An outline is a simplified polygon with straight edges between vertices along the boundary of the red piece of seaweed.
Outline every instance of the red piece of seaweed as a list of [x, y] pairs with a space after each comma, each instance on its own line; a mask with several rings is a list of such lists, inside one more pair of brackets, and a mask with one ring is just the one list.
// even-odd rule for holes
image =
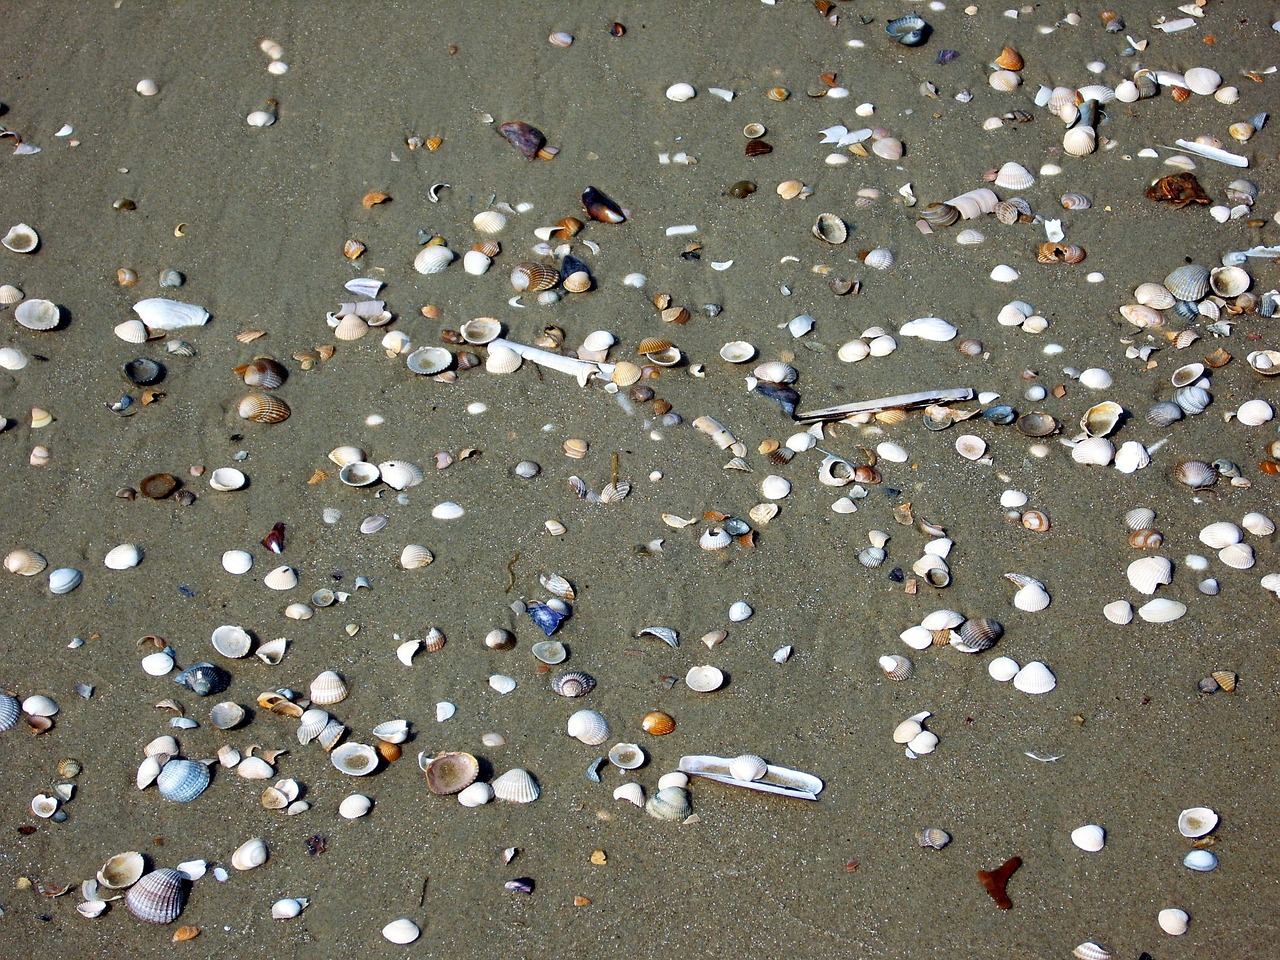
[[999, 867], [991, 871], [980, 870], [976, 874], [986, 890], [994, 900], [999, 909], [1012, 909], [1012, 902], [1006, 893], [1006, 886], [1013, 873], [1020, 867], [1022, 862], [1020, 857], [1014, 856], [1006, 861]]

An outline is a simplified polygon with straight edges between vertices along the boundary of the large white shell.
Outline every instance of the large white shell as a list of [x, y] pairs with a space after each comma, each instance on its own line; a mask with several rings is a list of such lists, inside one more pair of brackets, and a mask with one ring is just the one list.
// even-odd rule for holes
[[350, 794], [340, 802], [338, 809], [339, 815], [345, 819], [357, 819], [366, 815], [372, 808], [372, 800], [367, 796], [360, 794]]
[[223, 553], [221, 562], [224, 570], [234, 575], [241, 575], [248, 572], [253, 567], [253, 557], [248, 551], [238, 550], [228, 550]]
[[690, 689], [699, 692], [710, 692], [719, 688], [724, 682], [723, 672], [711, 665], [702, 665], [691, 668], [686, 675], [685, 682]]
[[955, 338], [958, 332], [956, 327], [944, 319], [937, 317], [922, 317], [903, 324], [899, 329], [899, 335], [914, 337], [933, 342], [947, 342]]
[[118, 546], [109, 551], [104, 558], [104, 563], [109, 569], [118, 570], [123, 570], [135, 567], [140, 563], [143, 555], [141, 548], [135, 544], [127, 543]]
[[272, 590], [281, 591], [293, 589], [298, 583], [298, 574], [295, 569], [287, 565], [281, 565], [268, 572], [263, 579], [263, 584]]
[[1173, 565], [1169, 559], [1158, 555], [1148, 555], [1132, 561], [1127, 568], [1126, 575], [1132, 587], [1145, 595], [1153, 595], [1159, 586], [1170, 584], [1172, 580]]
[[522, 804], [532, 802], [537, 799], [540, 794], [540, 789], [531, 774], [526, 769], [514, 768], [503, 773], [490, 783], [495, 797], [500, 800]]
[[150, 298], [137, 302], [132, 309], [149, 329], [169, 331], [188, 327], [205, 325], [209, 318], [209, 312], [201, 306], [162, 298]]
[[1157, 598], [1148, 602], [1138, 609], [1138, 616], [1143, 620], [1150, 623], [1165, 623], [1174, 621], [1182, 617], [1187, 609], [1184, 603], [1167, 598]]
[[1057, 683], [1056, 678], [1046, 665], [1038, 661], [1031, 661], [1022, 667], [1014, 677], [1013, 682], [1014, 687], [1025, 694], [1034, 695], [1046, 693], [1054, 689]]
[[776, 475], [770, 475], [765, 477], [761, 484], [761, 493], [767, 500], [780, 500], [786, 498], [791, 491], [791, 484], [786, 478]]
[[1002, 188], [1017, 191], [1023, 190], [1033, 185], [1035, 181], [1034, 175], [1022, 165], [1012, 160], [1003, 164], [998, 170], [993, 183]]
[[251, 635], [242, 627], [228, 624], [219, 626], [212, 631], [211, 642], [215, 650], [223, 656], [230, 658], [241, 658], [248, 655], [252, 645]]
[[609, 736], [609, 726], [604, 716], [595, 711], [584, 709], [577, 712], [570, 716], [566, 727], [568, 735], [587, 745], [597, 745], [603, 743]]
[[1247, 426], [1258, 426], [1266, 423], [1273, 419], [1274, 411], [1272, 407], [1267, 401], [1260, 399], [1253, 399], [1241, 404], [1236, 413], [1236, 417], [1239, 422]]
[[1189, 838], [1198, 838], [1211, 832], [1217, 824], [1219, 819], [1217, 813], [1210, 808], [1204, 807], [1185, 808], [1180, 814], [1178, 820], [1178, 829], [1182, 836]]
[[1267, 536], [1274, 532], [1276, 528], [1274, 522], [1267, 516], [1259, 512], [1250, 512], [1243, 517], [1241, 523], [1245, 530], [1257, 536]]
[[421, 931], [417, 924], [408, 918], [400, 918], [385, 925], [381, 931], [384, 938], [393, 944], [406, 945], [414, 942], [419, 936]]
[[1117, 625], [1126, 625], [1132, 621], [1134, 613], [1131, 603], [1125, 599], [1108, 602], [1103, 608], [1103, 614], [1108, 621]]
[[457, 794], [458, 803], [462, 806], [472, 808], [485, 805], [494, 799], [494, 790], [490, 784], [482, 781], [478, 781], [469, 785]]
[[264, 864], [269, 859], [269, 850], [264, 839], [260, 838], [254, 838], [244, 843], [236, 849], [231, 858], [231, 863], [234, 868], [241, 871], [251, 870]]
[[1241, 541], [1243, 537], [1243, 532], [1240, 527], [1229, 521], [1217, 521], [1207, 525], [1201, 529], [1198, 536], [1202, 543], [1216, 550]]
[[1087, 824], [1077, 828], [1071, 832], [1071, 841], [1080, 849], [1087, 852], [1097, 852], [1103, 849], [1105, 842], [1105, 829], [1095, 824]]
[[1008, 682], [1016, 676], [1020, 669], [1019, 664], [1011, 658], [1002, 656], [994, 658], [988, 665], [988, 672], [991, 677], [999, 682]]
[[445, 246], [437, 244], [423, 247], [415, 257], [413, 265], [416, 271], [425, 275], [438, 273], [444, 270], [455, 258], [454, 252]]
[[1180, 936], [1186, 933], [1189, 927], [1189, 915], [1184, 911], [1178, 908], [1166, 908], [1159, 911], [1157, 921], [1162, 931], [1172, 936]]

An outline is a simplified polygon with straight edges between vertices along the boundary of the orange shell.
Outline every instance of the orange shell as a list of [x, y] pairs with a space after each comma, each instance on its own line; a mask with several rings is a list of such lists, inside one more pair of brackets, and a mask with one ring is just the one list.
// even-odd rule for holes
[[185, 942], [196, 938], [200, 933], [200, 928], [193, 925], [184, 925], [176, 930], [172, 937], [172, 942]]
[[400, 759], [402, 752], [402, 747], [397, 744], [379, 740], [376, 749], [381, 758], [388, 763], [393, 763]]
[[1041, 511], [1035, 510], [1030, 510], [1025, 512], [1021, 516], [1021, 523], [1024, 528], [1033, 532], [1044, 532], [1050, 530], [1050, 521], [1047, 515]]
[[429, 151], [434, 152], [444, 143], [443, 138], [436, 136], [426, 138], [424, 144]]
[[669, 307], [661, 311], [661, 317], [663, 321], [685, 325], [690, 319], [690, 314], [687, 308], [680, 306]]
[[518, 291], [534, 293], [550, 289], [559, 283], [559, 273], [555, 268], [546, 264], [531, 262], [526, 262], [518, 265], [512, 272], [511, 279], [513, 287]]
[[1191, 95], [1191, 91], [1187, 88], [1175, 85], [1171, 89], [1171, 94], [1174, 100], [1180, 103], [1186, 101]]
[[391, 200], [391, 196], [385, 192], [377, 191], [370, 191], [363, 196], [362, 201], [362, 206], [367, 210], [375, 206]]
[[659, 338], [649, 337], [640, 341], [636, 352], [639, 354], [648, 354], [655, 353], [670, 348], [673, 344], [668, 340]]
[[1006, 46], [998, 57], [994, 61], [995, 65], [1005, 70], [1018, 71], [1022, 69], [1024, 64], [1023, 59], [1016, 49]]
[[346, 258], [352, 260], [358, 259], [366, 250], [366, 246], [358, 240], [351, 239], [344, 242], [343, 253]]
[[569, 216], [558, 221], [557, 226], [560, 228], [559, 233], [559, 237], [563, 239], [574, 237], [583, 229], [584, 225], [582, 221], [575, 217]]
[[492, 259], [499, 255], [501, 249], [500, 245], [497, 241], [491, 240], [486, 240], [473, 245], [471, 249], [477, 252], [482, 253]]
[[645, 715], [642, 722], [642, 726], [645, 732], [655, 736], [662, 736], [672, 732], [676, 725], [674, 719], [666, 713], [659, 711], [654, 711]]
[[1138, 549], [1156, 549], [1163, 543], [1163, 535], [1157, 530], [1145, 528], [1131, 532], [1129, 539], [1130, 545]]

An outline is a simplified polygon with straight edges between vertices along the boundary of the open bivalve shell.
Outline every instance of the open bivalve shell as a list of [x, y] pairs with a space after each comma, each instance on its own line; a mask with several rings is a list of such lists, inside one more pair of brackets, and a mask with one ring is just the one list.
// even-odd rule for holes
[[1036, 695], [1049, 692], [1056, 687], [1056, 678], [1046, 665], [1038, 661], [1031, 661], [1022, 667], [1013, 679], [1014, 688], [1030, 695]]
[[352, 776], [365, 776], [377, 770], [379, 757], [378, 752], [370, 745], [349, 741], [334, 748], [330, 754], [331, 761], [336, 769], [345, 774]]
[[461, 752], [442, 752], [429, 761], [424, 768], [428, 789], [435, 795], [451, 795], [459, 793], [475, 782], [479, 772], [479, 763], [473, 755]]
[[686, 674], [685, 681], [688, 687], [696, 692], [709, 692], [719, 689], [724, 681], [724, 674], [717, 668], [710, 665], [702, 665], [691, 668]]
[[1210, 808], [1204, 807], [1185, 808], [1180, 814], [1178, 820], [1178, 829], [1182, 836], [1189, 838], [1199, 838], [1211, 832], [1216, 826], [1219, 820], [1217, 813]]
[[131, 851], [111, 856], [97, 873], [97, 879], [103, 885], [111, 889], [124, 889], [130, 887], [140, 879], [144, 870], [144, 858], [139, 851]]
[[643, 766], [647, 759], [645, 752], [639, 745], [632, 743], [618, 743], [612, 746], [608, 753], [609, 760], [614, 766], [624, 770], [633, 770]]
[[221, 655], [230, 658], [241, 658], [247, 656], [251, 649], [252, 643], [251, 635], [242, 627], [234, 625], [223, 625], [218, 627], [212, 632], [211, 641], [214, 648]]

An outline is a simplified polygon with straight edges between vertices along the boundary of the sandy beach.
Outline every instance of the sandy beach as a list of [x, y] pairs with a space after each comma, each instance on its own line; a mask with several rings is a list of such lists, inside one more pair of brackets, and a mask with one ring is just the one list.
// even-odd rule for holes
[[[1277, 932], [1275, 778], [1277, 433], [1270, 412], [1280, 384], [1256, 355], [1280, 349], [1274, 316], [1277, 269], [1276, 8], [1258, 3], [1116, 6], [1123, 30], [1091, 8], [814, 3], [164, 4], [8, 5], [0, 91], [0, 234], [23, 223], [39, 234], [34, 252], [0, 249], [0, 282], [19, 291], [0, 311], [1, 554], [0, 686], [29, 712], [0, 734], [0, 952], [12, 957], [474, 957], [1061, 958], [1268, 958]], [[686, 756], [753, 756], [822, 781], [816, 801], [690, 776], [688, 818], [661, 820], [613, 793], [633, 781], [652, 799]], [[131, 917], [123, 889], [84, 889], [110, 857], [132, 850], [150, 871], [186, 865], [181, 914], [163, 925]], [[969, 388], [971, 399], [810, 427], [753, 387], [773, 360], [790, 367], [798, 412], [922, 391]], [[533, 774], [537, 800], [472, 806], [430, 791], [419, 764], [447, 751], [474, 755], [481, 784], [515, 768]], [[325, 708], [351, 742], [382, 750], [372, 776], [345, 775], [318, 742], [300, 744], [298, 719], [322, 670], [340, 673], [349, 695]], [[475, 317], [495, 317], [505, 340], [572, 356], [596, 330], [614, 338], [589, 382], [527, 359], [512, 373], [493, 372], [502, 351], [457, 333]], [[148, 744], [165, 735], [213, 776], [189, 803], [137, 785]], [[1247, 289], [1122, 312], [1185, 265], [1243, 268]], [[242, 419], [242, 366], [264, 356], [284, 368], [282, 423]], [[342, 445], [421, 468], [420, 484], [347, 486], [329, 452]], [[521, 605], [549, 602], [552, 573], [572, 584], [561, 664], [534, 657], [542, 632]], [[119, 329], [149, 297], [200, 306], [208, 321], [127, 342]], [[511, 275], [522, 262], [560, 268], [566, 251], [590, 270], [589, 291], [518, 292]], [[256, 648], [285, 637], [284, 657], [223, 657], [210, 642], [219, 625], [243, 626]], [[356, 340], [335, 336], [341, 305], [378, 298], [391, 318]], [[1057, 686], [1036, 695], [997, 679], [1003, 659], [1047, 665]], [[1192, 173], [1208, 202], [1170, 203], [1147, 196], [1155, 181]], [[201, 697], [173, 677], [205, 660], [226, 674], [226, 689]], [[497, 128], [514, 120], [538, 129], [550, 150], [528, 160]], [[582, 708], [608, 721], [608, 739], [590, 746], [565, 731]], [[1071, 155], [1055, 89], [1074, 127], [1096, 118], [1094, 152]], [[981, 190], [973, 219], [927, 227], [942, 203]], [[885, 24], [914, 11], [929, 24], [921, 45], [898, 43]], [[57, 327], [36, 331], [17, 320], [22, 301], [55, 303]], [[444, 375], [416, 375], [406, 359], [423, 346], [448, 349]], [[961, 652], [963, 622], [1003, 625], [990, 649]], [[1001, 910], [977, 877], [1018, 856]], [[1180, 812], [1203, 806], [1219, 818], [1200, 838], [1179, 831]], [[646, 761], [633, 771], [601, 761], [615, 743], [639, 744]], [[1134, 561], [1167, 557], [1165, 582], [1140, 591]], [[636, 351], [645, 337], [670, 341], [680, 360], [665, 367]], [[1122, 413], [1090, 440], [1080, 420], [1106, 400]], [[500, 246], [483, 274], [468, 273], [462, 256], [486, 240]], [[228, 751], [271, 758], [266, 779], [247, 779]], [[594, 220], [582, 196], [594, 186], [625, 220]], [[704, 664], [724, 673], [717, 690], [693, 691], [685, 674]], [[596, 681], [580, 699], [553, 692], [566, 670]], [[414, 269], [431, 244], [457, 254], [439, 273]], [[837, 217], [848, 238], [832, 245], [812, 232], [821, 214]], [[246, 708], [242, 723], [219, 730], [210, 711], [224, 701]], [[1002, 91], [990, 79], [1006, 47], [1022, 61]], [[236, 870], [232, 854], [258, 837], [267, 862]], [[419, 930], [412, 944], [388, 943], [383, 927], [405, 917]], [[121, 375], [135, 358], [164, 366], [151, 385]], [[1044, 437], [1009, 419], [1035, 411], [1058, 423]], [[902, 327], [930, 316], [955, 329], [921, 338]], [[162, 500], [139, 492], [155, 473], [180, 481]], [[383, 745], [372, 728], [408, 720], [404, 743]], [[264, 807], [263, 791], [280, 781], [294, 813]], [[176, 669], [150, 676], [142, 659], [167, 647]], [[819, 475], [828, 470], [862, 469], [865, 482], [830, 485]], [[1017, 584], [1035, 581], [1049, 598], [1021, 609]], [[1100, 825], [1103, 848], [1082, 850], [1072, 831]], [[111, 570], [109, 551], [138, 545], [137, 565]], [[242, 471], [241, 489], [211, 488], [217, 468]], [[723, 528], [749, 532], [714, 550], [699, 540]], [[436, 627], [444, 647], [396, 653]], [[356, 820], [337, 812], [353, 793], [373, 802]], [[401, 550], [416, 543], [433, 562], [405, 570]], [[894, 681], [879, 661], [906, 656], [912, 675]], [[739, 446], [719, 445], [697, 419], [713, 418]], [[290, 590], [263, 582], [282, 564], [298, 575]], [[676, 723], [660, 737], [641, 726], [657, 710]], [[343, 287], [357, 277], [385, 283], [372, 298]], [[272, 918], [282, 899], [307, 900], [298, 917]], [[224, 569], [228, 550], [252, 555], [247, 573]], [[1210, 480], [1189, 487], [1186, 463], [1209, 464]], [[923, 740], [894, 731], [925, 710]], [[472, 221], [487, 210], [506, 219], [492, 235]], [[941, 850], [917, 842], [926, 827], [947, 832]], [[731, 364], [721, 350], [741, 340], [752, 356]], [[22, 550], [45, 561], [24, 577]], [[262, 541], [284, 524], [279, 555]], [[1198, 848], [1215, 868], [1183, 865]]]

